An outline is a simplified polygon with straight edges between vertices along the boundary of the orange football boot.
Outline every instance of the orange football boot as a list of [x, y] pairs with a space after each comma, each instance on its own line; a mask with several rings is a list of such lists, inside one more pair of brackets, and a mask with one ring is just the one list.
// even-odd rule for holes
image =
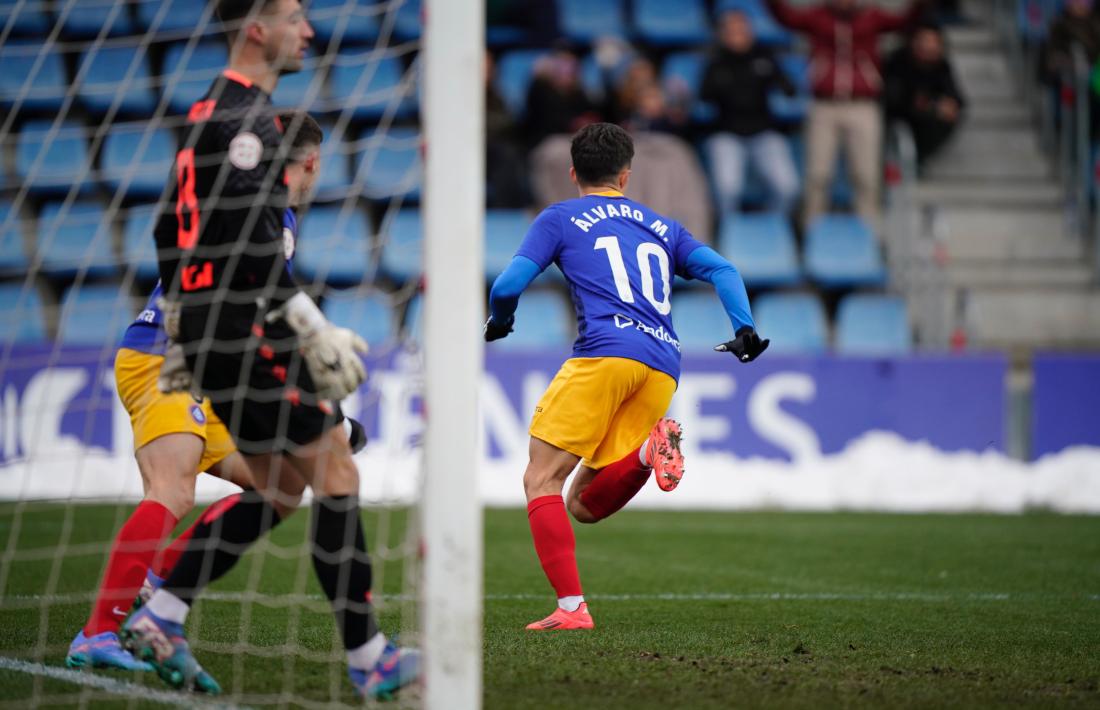
[[684, 459], [680, 447], [682, 436], [682, 429], [679, 423], [669, 418], [662, 418], [654, 426], [650, 433], [646, 453], [646, 460], [650, 463], [658, 486], [665, 492], [675, 490], [684, 473]]
[[595, 627], [586, 603], [582, 602], [576, 611], [570, 612], [558, 607], [551, 615], [540, 621], [534, 622], [526, 626], [527, 630], [543, 631], [577, 629], [591, 629]]

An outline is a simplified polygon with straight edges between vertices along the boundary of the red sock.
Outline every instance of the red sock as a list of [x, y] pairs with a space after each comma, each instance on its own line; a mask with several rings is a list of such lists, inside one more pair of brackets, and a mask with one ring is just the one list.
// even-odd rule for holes
[[120, 530], [113, 545], [101, 585], [92, 612], [84, 629], [85, 634], [89, 636], [108, 631], [117, 632], [143, 582], [146, 573], [163, 541], [177, 523], [177, 519], [165, 506], [153, 501], [142, 501]]
[[162, 579], [166, 579], [180, 557], [186, 550], [196, 527], [202, 522], [204, 516], [199, 516], [188, 528], [162, 549], [154, 561], [152, 567], [154, 573]]
[[562, 495], [552, 495], [535, 498], [528, 505], [529, 524], [531, 529], [535, 548], [544, 572], [559, 597], [582, 595], [575, 555], [575, 540], [572, 528], [567, 515]]
[[620, 510], [639, 492], [651, 475], [651, 469], [642, 465], [639, 459], [639, 449], [635, 449], [621, 459], [599, 470], [596, 476], [580, 495], [580, 501], [596, 518], [601, 520]]

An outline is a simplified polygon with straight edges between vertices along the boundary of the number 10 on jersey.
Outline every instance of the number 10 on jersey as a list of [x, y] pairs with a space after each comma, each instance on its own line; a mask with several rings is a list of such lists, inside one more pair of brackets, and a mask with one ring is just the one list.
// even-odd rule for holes
[[[641, 279], [642, 294], [660, 315], [667, 315], [671, 312], [670, 295], [670, 273], [668, 255], [659, 245], [649, 242], [644, 242], [638, 245], [635, 255]], [[609, 260], [614, 281], [619, 298], [626, 303], [635, 303], [635, 298], [629, 279], [618, 237], [613, 236], [604, 236], [596, 239], [593, 249], [605, 251]], [[651, 259], [656, 258], [661, 280], [661, 300], [658, 300], [655, 293]]]

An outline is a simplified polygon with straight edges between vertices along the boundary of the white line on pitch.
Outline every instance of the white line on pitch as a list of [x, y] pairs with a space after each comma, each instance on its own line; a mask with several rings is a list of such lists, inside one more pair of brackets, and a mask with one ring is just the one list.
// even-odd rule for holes
[[96, 689], [112, 694], [136, 698], [173, 706], [185, 707], [220, 708], [226, 710], [244, 710], [243, 706], [205, 702], [190, 694], [176, 693], [159, 690], [131, 682], [90, 673], [0, 656], [0, 670], [6, 670], [63, 681]]

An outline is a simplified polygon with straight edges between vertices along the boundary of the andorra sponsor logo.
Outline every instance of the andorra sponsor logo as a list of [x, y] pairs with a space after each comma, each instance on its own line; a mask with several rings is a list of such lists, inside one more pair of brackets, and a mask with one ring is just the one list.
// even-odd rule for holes
[[616, 328], [620, 330], [630, 328], [648, 335], [666, 344], [673, 346], [679, 351], [681, 350], [680, 342], [669, 333], [662, 325], [655, 328], [651, 326], [619, 314], [614, 314], [612, 318]]

